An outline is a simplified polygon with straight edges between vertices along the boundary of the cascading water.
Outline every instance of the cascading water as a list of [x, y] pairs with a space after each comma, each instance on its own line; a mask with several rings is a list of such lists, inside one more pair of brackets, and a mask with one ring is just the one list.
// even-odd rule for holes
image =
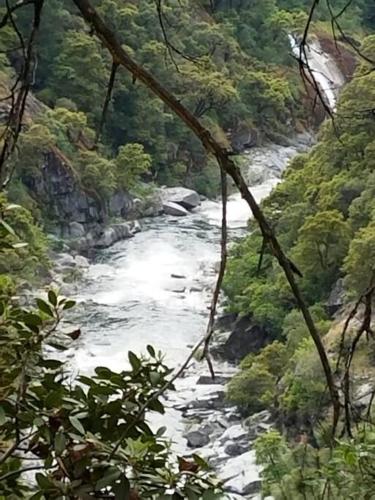
[[[121, 371], [126, 365], [128, 350], [144, 353], [148, 343], [163, 351], [170, 366], [177, 366], [185, 359], [194, 343], [204, 335], [215, 274], [215, 264], [219, 261], [220, 244], [221, 205], [217, 202], [206, 201], [189, 216], [180, 218], [165, 216], [143, 222], [143, 231], [130, 240], [123, 241], [102, 252], [90, 267], [83, 290], [76, 298], [79, 303], [75, 321], [81, 324], [83, 334], [71, 352], [72, 364], [82, 373], [90, 373], [95, 366], [102, 365]], [[259, 484], [259, 474], [246, 432], [241, 427], [239, 417], [231, 407], [216, 408], [214, 401], [224, 390], [223, 385], [197, 384], [200, 375], [209, 375], [204, 364], [196, 364], [177, 384], [177, 393], [168, 393], [166, 401], [167, 413], [151, 423], [157, 426], [165, 425], [178, 453], [192, 453], [186, 447], [186, 422], [199, 418], [206, 426], [209, 422], [215, 429], [209, 440], [194, 451], [210, 459], [221, 477], [225, 480], [232, 497], [247, 498], [248, 484]], [[248, 160], [263, 173], [264, 182], [251, 189], [258, 202], [266, 196], [278, 181], [278, 177], [289, 159], [296, 154], [298, 147], [270, 146], [251, 150]], [[250, 214], [248, 206], [236, 193], [228, 199], [229, 238], [233, 239], [243, 234]], [[246, 447], [236, 457], [225, 453], [225, 445], [233, 438], [238, 445], [240, 437]], [[227, 377], [233, 373], [234, 368], [219, 363], [215, 370]]]
[[[326, 103], [331, 110], [335, 112], [339, 92], [345, 82], [345, 80], [333, 57], [323, 51], [318, 40], [313, 40], [308, 43], [306, 47], [306, 56], [302, 53], [302, 59], [307, 59], [302, 62], [307, 64], [326, 101]], [[293, 53], [297, 58], [301, 58], [300, 46], [294, 36], [290, 34], [289, 39]]]
[[[120, 242], [101, 253], [90, 267], [83, 290], [76, 298], [80, 304], [73, 319], [82, 326], [82, 335], [69, 354], [76, 369], [82, 373], [90, 373], [95, 366], [104, 365], [116, 370], [124, 369], [127, 363], [127, 351], [132, 350], [139, 354], [145, 352], [148, 343], [165, 353], [166, 360], [172, 368], [184, 361], [194, 343], [204, 335], [215, 276], [215, 264], [219, 261], [221, 210], [220, 202], [206, 201], [189, 216], [180, 218], [165, 216], [143, 222], [143, 231], [133, 239]], [[222, 375], [221, 385], [211, 383], [205, 365], [197, 363], [176, 383], [177, 391], [166, 395], [166, 414], [152, 421], [151, 425], [166, 427], [178, 453], [191, 453], [185, 439], [187, 426], [199, 426], [194, 436], [200, 438], [193, 447], [195, 452], [207, 458], [215, 468], [219, 477], [223, 479], [230, 498], [254, 498], [254, 491], [259, 491], [259, 470], [255, 463], [255, 453], [251, 448], [248, 431], [242, 427], [240, 417], [235, 410], [223, 404], [224, 379], [233, 374], [234, 367], [219, 363], [215, 368], [217, 374]], [[299, 137], [296, 144], [290, 147], [272, 145], [262, 148], [254, 148], [247, 154], [249, 165], [262, 180], [251, 189], [258, 202], [266, 196], [279, 180], [281, 172], [293, 155], [311, 145], [310, 137]], [[322, 52], [318, 42], [312, 42], [308, 49], [308, 62], [332, 110], [335, 109], [338, 89], [343, 85], [343, 79], [332, 58]], [[250, 215], [248, 207], [238, 193], [228, 199], [229, 240], [242, 235]], [[294, 54], [299, 55], [299, 49], [294, 36], [289, 37]], [[205, 383], [198, 383], [204, 377]]]

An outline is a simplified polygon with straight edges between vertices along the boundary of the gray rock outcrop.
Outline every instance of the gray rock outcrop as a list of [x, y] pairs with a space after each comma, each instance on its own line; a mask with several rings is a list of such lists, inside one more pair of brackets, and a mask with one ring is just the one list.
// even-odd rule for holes
[[162, 191], [163, 203], [173, 203], [181, 206], [188, 210], [195, 208], [201, 204], [201, 200], [199, 194], [192, 190], [187, 188], [181, 187], [174, 187], [170, 188], [164, 188]]
[[208, 444], [209, 442], [209, 435], [208, 433], [201, 430], [195, 430], [197, 431], [192, 431], [188, 433], [187, 433], [186, 437], [188, 446], [191, 448], [199, 448], [204, 446]]
[[344, 305], [345, 301], [345, 291], [342, 277], [336, 281], [333, 287], [327, 301], [326, 306], [328, 314], [332, 316]]
[[177, 216], [184, 216], [188, 215], [189, 212], [182, 206], [174, 202], [169, 201], [165, 201], [164, 203], [163, 201], [163, 208], [164, 212], [168, 215]]
[[215, 349], [216, 353], [225, 359], [231, 362], [237, 362], [242, 360], [248, 353], [257, 353], [265, 346], [272, 341], [272, 337], [263, 326], [257, 325], [252, 318], [251, 315], [247, 315], [238, 318], [231, 326], [229, 334], [224, 342], [220, 346]]

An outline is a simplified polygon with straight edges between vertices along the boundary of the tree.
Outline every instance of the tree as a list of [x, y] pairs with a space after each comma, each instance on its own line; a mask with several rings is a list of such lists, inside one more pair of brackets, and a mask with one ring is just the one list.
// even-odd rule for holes
[[107, 68], [106, 63], [101, 53], [100, 47], [94, 38], [85, 33], [70, 30], [65, 34], [59, 54], [54, 63], [53, 76], [51, 83], [56, 98], [64, 97], [73, 99], [79, 107], [93, 118], [99, 115], [103, 98], [106, 81]]
[[134, 143], [132, 144], [128, 144], [119, 148], [118, 154], [115, 159], [115, 163], [117, 171], [118, 185], [124, 189], [133, 189], [139, 182], [142, 176], [143, 175], [149, 173], [151, 166], [151, 156], [144, 152], [144, 147], [140, 144]]
[[96, 192], [103, 201], [107, 199], [113, 193], [117, 186], [114, 161], [109, 160], [99, 155], [94, 151], [81, 151], [79, 158], [79, 175], [84, 186], [91, 191]]
[[344, 262], [343, 269], [346, 274], [345, 279], [346, 288], [351, 295], [356, 298], [361, 296], [371, 288], [375, 286], [375, 223], [373, 222], [366, 227], [359, 230], [350, 244], [349, 250]]
[[[59, 333], [59, 326], [63, 313], [74, 307], [74, 303], [50, 290], [46, 299], [37, 299], [35, 308], [28, 309], [20, 308], [8, 299], [2, 299], [0, 303], [1, 324], [0, 329], [0, 397], [2, 401], [0, 412], [0, 437], [5, 446], [0, 461], [0, 495], [6, 498], [42, 498], [57, 499], [67, 496], [71, 498], [93, 497], [128, 498], [159, 498], [167, 494], [176, 500], [197, 495], [201, 498], [218, 498], [215, 494], [221, 492], [217, 482], [209, 475], [205, 462], [199, 458], [188, 460], [172, 456], [169, 443], [163, 436], [165, 428], [153, 432], [145, 421], [145, 410], [165, 413], [158, 394], [171, 371], [164, 365], [162, 356], [148, 345], [148, 357], [140, 358], [129, 351], [129, 369], [116, 373], [105, 367], [97, 367], [93, 377], [82, 376], [74, 383], [65, 377], [63, 361], [45, 355], [46, 345], [55, 350], [64, 350], [81, 335], [79, 330]], [[36, 471], [35, 483], [22, 478], [24, 473]], [[25, 461], [25, 451], [38, 462]]]
[[350, 241], [351, 231], [348, 223], [344, 220], [342, 215], [336, 210], [322, 211], [308, 217], [305, 222], [299, 230], [297, 242], [293, 250], [293, 254], [295, 259], [306, 278], [310, 278], [310, 283], [315, 291], [310, 292], [319, 297], [322, 290], [329, 290], [337, 277], [343, 260], [346, 254]]

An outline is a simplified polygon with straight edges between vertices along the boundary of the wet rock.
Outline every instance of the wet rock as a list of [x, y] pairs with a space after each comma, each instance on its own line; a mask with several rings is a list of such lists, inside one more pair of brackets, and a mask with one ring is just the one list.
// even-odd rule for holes
[[186, 209], [190, 210], [200, 205], [201, 203], [200, 196], [193, 190], [181, 187], [174, 187], [172, 188], [164, 188], [162, 194], [164, 203], [171, 203], [180, 205]]
[[233, 330], [223, 345], [216, 349], [217, 353], [221, 355], [225, 359], [232, 362], [237, 362], [243, 359], [248, 353], [257, 353], [264, 347], [272, 341], [272, 338], [265, 328], [254, 323], [250, 315], [246, 315], [238, 319], [235, 324]]
[[75, 221], [74, 221], [70, 223], [68, 227], [69, 236], [72, 238], [79, 238], [85, 235], [85, 229], [83, 225]]
[[87, 258], [83, 256], [79, 255], [78, 255], [76, 256], [75, 256], [74, 260], [77, 266], [81, 268], [88, 268], [89, 266], [89, 262]]
[[145, 217], [154, 217], [159, 215], [163, 213], [163, 202], [160, 190], [156, 190], [141, 199], [137, 198], [133, 199], [133, 207], [132, 214], [136, 217], [142, 218]]
[[241, 124], [235, 129], [230, 132], [230, 139], [233, 150], [237, 153], [241, 153], [246, 149], [256, 146], [258, 141], [258, 133], [256, 129], [248, 126], [247, 124]]
[[231, 442], [227, 443], [224, 449], [225, 453], [230, 456], [234, 457], [242, 454], [248, 451], [249, 446], [242, 445], [239, 443], [234, 442]]
[[130, 221], [127, 223], [130, 229], [130, 230], [133, 235], [138, 233], [142, 231], [142, 227], [139, 221], [137, 220], [132, 220], [134, 221]]
[[229, 378], [230, 377], [219, 376], [215, 376], [215, 378], [213, 378], [209, 375], [202, 375], [198, 378], [197, 383], [197, 385], [224, 385], [228, 382]]
[[367, 409], [371, 403], [373, 399], [373, 393], [375, 389], [374, 385], [370, 383], [366, 382], [358, 387], [357, 388], [354, 393], [353, 404], [356, 408], [360, 410]]
[[174, 202], [167, 202], [167, 201], [163, 203], [163, 208], [164, 212], [168, 215], [179, 216], [185, 216], [189, 214], [189, 212], [182, 206]]
[[183, 415], [187, 417], [194, 416], [194, 412], [205, 412], [209, 415], [212, 414], [212, 410], [221, 410], [228, 404], [225, 399], [225, 391], [218, 391], [205, 397], [201, 397], [198, 399], [181, 404], [176, 406], [176, 409], [183, 411]]
[[219, 477], [225, 481], [225, 487], [228, 491], [242, 495], [250, 495], [259, 491], [260, 487], [260, 482], [259, 469], [256, 463], [255, 451], [251, 450], [226, 461], [225, 465], [219, 470]]
[[246, 495], [253, 495], [260, 492], [261, 491], [262, 483], [260, 480], [257, 480], [250, 482], [248, 485], [243, 488], [243, 494]]
[[221, 444], [225, 444], [229, 441], [236, 441], [240, 440], [245, 439], [248, 437], [248, 431], [243, 428], [241, 424], [237, 424], [230, 427], [224, 432], [220, 439]]
[[220, 315], [217, 319], [215, 323], [215, 330], [225, 331], [232, 330], [238, 317], [238, 313], [225, 313]]
[[190, 448], [199, 448], [207, 445], [210, 441], [208, 433], [203, 431], [198, 430], [196, 431], [192, 431], [186, 434], [187, 444]]
[[122, 190], [119, 190], [110, 197], [108, 210], [109, 214], [113, 217], [120, 217], [124, 218], [128, 217], [133, 208], [133, 200], [130, 195]]
[[262, 411], [254, 414], [250, 416], [243, 421], [244, 426], [249, 429], [259, 426], [261, 424], [270, 424], [272, 421], [272, 417], [271, 413], [267, 410]]
[[67, 253], [60, 253], [56, 258], [56, 262], [59, 268], [73, 268], [77, 265], [73, 256]]
[[326, 304], [327, 311], [330, 316], [334, 315], [344, 304], [345, 298], [345, 291], [342, 278], [337, 280], [332, 289]]
[[106, 248], [112, 245], [116, 242], [124, 239], [132, 237], [133, 235], [132, 231], [131, 231], [128, 223], [120, 223], [118, 224], [114, 224], [104, 229], [102, 234], [98, 240], [96, 241], [94, 246], [97, 248]]

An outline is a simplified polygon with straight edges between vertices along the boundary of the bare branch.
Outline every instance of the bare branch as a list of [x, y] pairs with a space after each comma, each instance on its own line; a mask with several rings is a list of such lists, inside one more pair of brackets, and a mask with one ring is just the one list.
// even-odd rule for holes
[[[340, 412], [339, 392], [335, 384], [330, 364], [326, 352], [307, 305], [298, 286], [288, 258], [284, 253], [272, 229], [249, 189], [240, 171], [230, 157], [230, 152], [218, 143], [211, 134], [181, 102], [155, 79], [151, 74], [133, 60], [123, 48], [114, 34], [103, 21], [88, 0], [73, 0], [86, 21], [92, 28], [98, 37], [111, 53], [114, 60], [126, 68], [152, 92], [160, 98], [170, 109], [174, 111], [198, 138], [207, 152], [215, 156], [221, 169], [232, 178], [242, 196], [249, 206], [258, 225], [272, 252], [283, 270], [295, 298], [296, 302], [302, 313], [308, 329], [317, 349], [325, 375], [333, 407], [333, 418], [332, 435], [335, 434]], [[183, 366], [187, 367], [189, 359]]]
[[118, 63], [114, 62], [112, 64], [110, 76], [108, 84], [107, 89], [106, 97], [104, 103], [100, 122], [97, 131], [95, 141], [96, 145], [99, 142], [106, 119], [108, 109], [112, 96], [116, 75], [118, 67]]
[[0, 29], [4, 27], [8, 22], [11, 18], [13, 13], [17, 11], [19, 9], [27, 5], [32, 4], [36, 1], [34, 0], [19, 0], [14, 6], [10, 7], [7, 1], [7, 10], [3, 17], [0, 21]]

